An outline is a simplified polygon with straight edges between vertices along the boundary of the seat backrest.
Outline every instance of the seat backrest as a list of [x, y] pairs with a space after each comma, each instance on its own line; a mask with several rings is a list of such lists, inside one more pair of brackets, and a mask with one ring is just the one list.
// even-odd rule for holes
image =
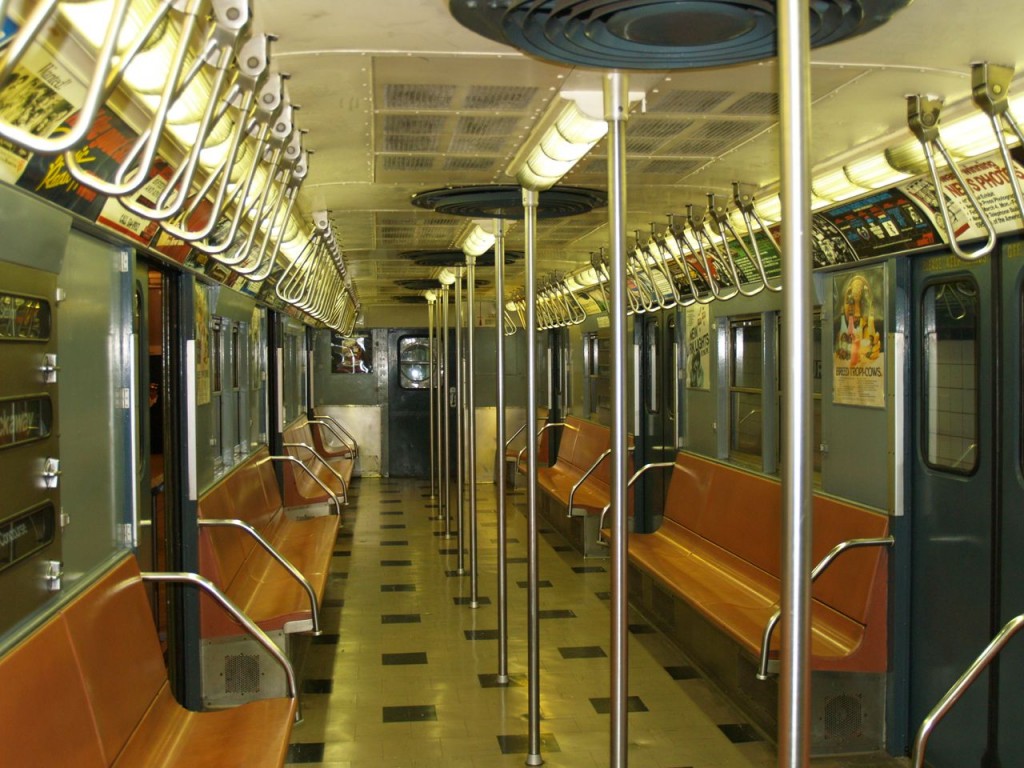
[[0, 721], [6, 734], [4, 752], [13, 761], [10, 765], [55, 766], [74, 766], [78, 768], [100, 768], [108, 765], [92, 715], [88, 693], [81, 675], [66, 623], [61, 614], [33, 632], [0, 658]]
[[[588, 421], [574, 420], [578, 430], [571, 462], [574, 466], [582, 472], [586, 472], [610, 445], [610, 431], [608, 427]], [[611, 462], [606, 457], [588, 478], [588, 482], [594, 482], [605, 485], [609, 484], [609, 469]]]
[[85, 685], [88, 692], [107, 764], [112, 764], [166, 682], [167, 674], [149, 603], [134, 556], [128, 555], [64, 609], [64, 616]]

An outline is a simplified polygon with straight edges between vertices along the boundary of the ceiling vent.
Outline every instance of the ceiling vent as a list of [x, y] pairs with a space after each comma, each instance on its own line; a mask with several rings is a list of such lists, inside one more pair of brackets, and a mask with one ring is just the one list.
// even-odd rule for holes
[[[507, 0], [499, 3], [476, 0], [449, 0], [450, 11], [457, 21], [480, 35], [549, 61], [588, 67], [640, 70], [669, 70], [720, 66], [771, 58], [777, 54], [777, 21], [775, 0], [530, 0]], [[886, 22], [893, 13], [906, 6], [910, 0], [809, 0], [811, 47], [822, 46], [864, 33]]]

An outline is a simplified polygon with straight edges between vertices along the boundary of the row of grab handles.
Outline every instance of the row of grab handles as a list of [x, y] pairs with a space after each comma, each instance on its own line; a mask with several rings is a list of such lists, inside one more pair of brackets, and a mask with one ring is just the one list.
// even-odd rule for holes
[[[270, 70], [270, 35], [252, 33], [248, 0], [160, 0], [148, 18], [139, 18], [137, 2], [113, 0], [84, 99], [71, 128], [46, 135], [31, 132], [11, 120], [0, 119], [0, 136], [33, 153], [62, 156], [68, 172], [79, 184], [116, 199], [132, 213], [159, 224], [167, 233], [256, 284], [272, 275], [283, 244], [301, 234], [293, 215], [298, 194], [308, 171], [308, 158], [285, 85], [287, 76]], [[329, 326], [344, 330], [358, 313], [358, 302], [329, 225], [318, 220], [302, 253], [289, 263], [276, 288], [277, 298]], [[151, 111], [140, 133], [108, 178], [90, 171], [80, 154], [104, 103], [130, 78], [132, 66], [154, 68], [145, 58], [158, 48], [170, 52], [162, 82], [147, 93]], [[32, 47], [52, 32], [55, 24], [71, 23], [73, 0], [44, 0], [33, 7], [0, 56], [0, 82], [7, 81]], [[157, 153], [168, 140], [186, 149], [153, 202], [138, 195], [163, 159]], [[204, 105], [193, 127], [182, 127], [181, 113], [188, 111], [190, 102]], [[10, 0], [0, 0], [0, 20], [6, 18]]]
[[[763, 291], [778, 292], [783, 288], [780, 279], [770, 277], [760, 239], [770, 244], [775, 255], [781, 252], [777, 241], [755, 208], [753, 197], [734, 182], [732, 201], [746, 231], [738, 232], [727, 210], [713, 193], [708, 193], [708, 204], [703, 216], [697, 221], [689, 204], [685, 216], [670, 215], [668, 226], [659, 233], [653, 225], [648, 239], [636, 232], [636, 243], [626, 260], [628, 315], [757, 295]], [[939, 136], [942, 98], [918, 94], [907, 96], [909, 128], [921, 144], [935, 191], [939, 217], [951, 249], [962, 260], [975, 261], [991, 253], [997, 241], [994, 223]], [[1024, 147], [1024, 133], [1009, 109], [1009, 88], [1015, 70], [1011, 67], [978, 62], [972, 68], [972, 92], [974, 102], [990, 119], [1020, 217], [1024, 220], [1024, 195], [1010, 155], [1006, 132], [1011, 132]], [[936, 154], [946, 163], [965, 195], [986, 234], [986, 240], [973, 251], [965, 250], [959, 241], [943, 190]], [[581, 304], [564, 278], [538, 300], [538, 330], [577, 324], [586, 318]], [[609, 261], [604, 249], [590, 256], [604, 305], [608, 306]], [[504, 310], [505, 333], [510, 336], [517, 327], [510, 311]], [[525, 328], [525, 301], [521, 298], [512, 301]], [[741, 254], [748, 268], [742, 270], [736, 254]]]

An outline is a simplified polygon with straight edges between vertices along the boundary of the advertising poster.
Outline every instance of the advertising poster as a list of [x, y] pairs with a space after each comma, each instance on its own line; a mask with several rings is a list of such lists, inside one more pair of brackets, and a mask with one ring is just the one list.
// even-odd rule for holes
[[195, 339], [196, 397], [196, 405], [202, 405], [211, 402], [210, 314], [207, 287], [197, 282], [194, 285]]
[[704, 304], [692, 304], [686, 308], [686, 384], [689, 389], [710, 390], [710, 350], [711, 342], [709, 306]]
[[[0, 86], [0, 119], [11, 126], [40, 137], [49, 137], [84, 100], [86, 88], [39, 46], [31, 46], [17, 66]], [[21, 177], [33, 155], [30, 151], [0, 138], [0, 180], [13, 184]], [[3, 41], [8, 39], [8, 22], [4, 20]]]
[[372, 373], [372, 342], [370, 336], [364, 335], [345, 337], [335, 331], [331, 331], [331, 345], [332, 373], [347, 374]]
[[835, 228], [840, 231], [861, 260], [882, 256], [910, 249], [930, 246], [940, 242], [936, 229], [916, 203], [905, 193], [898, 189], [883, 190], [869, 197], [828, 209], [823, 214]]
[[833, 282], [834, 351], [833, 356], [833, 400], [834, 404], [885, 408], [885, 358], [883, 345], [885, 337], [885, 313], [884, 266], [873, 267], [835, 275]]

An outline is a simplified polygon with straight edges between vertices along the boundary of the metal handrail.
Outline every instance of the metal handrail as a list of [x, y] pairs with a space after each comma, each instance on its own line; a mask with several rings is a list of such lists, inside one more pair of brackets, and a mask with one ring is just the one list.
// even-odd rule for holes
[[956, 703], [1009, 641], [1024, 625], [1024, 613], [1008, 621], [982, 652], [925, 717], [916, 735], [912, 752], [912, 768], [923, 768], [927, 742], [932, 732], [941, 720]]
[[[816, 564], [812, 570], [810, 577], [811, 585], [841, 554], [854, 549], [872, 546], [891, 546], [895, 543], [892, 535], [886, 537], [849, 539], [839, 543]], [[769, 658], [771, 638], [778, 623], [781, 615], [781, 607], [778, 607], [769, 620], [763, 633], [760, 654], [759, 667], [756, 676], [758, 680], [767, 680], [769, 676]]]
[[504, 447], [505, 447], [506, 452], [515, 438], [525, 430], [529, 423], [523, 423], [512, 435], [507, 441], [506, 439]]
[[[305, 472], [328, 494], [335, 505], [336, 514], [341, 514], [341, 503], [335, 493], [319, 478], [298, 458], [290, 455], [284, 456], [271, 455], [256, 464], [260, 464], [264, 461], [268, 460], [273, 461], [284, 461], [296, 464]], [[347, 506], [347, 498], [345, 502]]]
[[341, 484], [343, 498], [346, 504], [348, 503], [347, 492], [347, 484], [338, 471], [334, 469], [327, 460], [318, 453], [313, 447], [306, 443], [293, 443], [285, 442], [282, 447], [289, 448], [302, 448], [306, 450], [337, 478]]
[[[907, 95], [908, 115], [908, 126], [922, 146], [934, 186], [934, 191], [951, 249], [961, 260], [975, 261], [989, 254], [996, 244], [996, 233], [994, 225], [975, 194], [964, 178], [954, 159], [941, 141], [939, 123], [943, 100], [939, 98], [917, 94]], [[933, 152], [938, 149], [988, 233], [987, 241], [974, 252], [966, 252], [960, 247], [954, 230]]]
[[348, 450], [351, 458], [353, 459], [358, 455], [357, 447], [348, 443], [345, 438], [347, 435], [351, 440], [351, 436], [339, 430], [335, 424], [321, 417], [317, 417], [307, 421], [311, 424], [315, 424], [327, 428], [330, 433], [339, 441], [344, 448]]
[[[539, 448], [539, 441], [544, 431], [550, 428], [557, 427], [564, 427], [575, 431], [579, 431], [579, 428], [567, 422], [552, 422], [546, 424], [537, 432], [536, 436], [538, 443], [538, 450]], [[522, 460], [523, 456], [527, 450], [528, 445], [524, 445], [517, 455], [517, 466]]]
[[242, 611], [219, 589], [209, 580], [197, 574], [188, 572], [140, 572], [143, 581], [194, 585], [205, 591], [241, 625], [283, 668], [286, 676], [288, 688], [288, 697], [297, 700], [295, 718], [296, 722], [301, 721], [301, 713], [298, 704], [298, 691], [294, 667], [284, 653], [257, 624]]
[[[674, 461], [670, 462], [654, 462], [646, 464], [634, 472], [627, 483], [627, 489], [633, 486], [636, 480], [649, 470], [655, 468], [668, 468], [670, 467], [684, 469]], [[604, 527], [604, 522], [611, 506], [610, 501], [602, 510], [599, 520], [597, 544], [601, 546], [607, 546], [607, 543], [601, 537], [600, 532]]]
[[568, 498], [567, 517], [573, 518], [573, 500], [577, 491], [587, 479], [597, 468], [612, 452], [611, 448], [604, 450], [573, 486], [570, 491]]
[[323, 633], [320, 627], [319, 615], [315, 591], [306, 576], [299, 571], [289, 560], [279, 553], [271, 543], [250, 524], [240, 519], [224, 518], [202, 518], [198, 520], [199, 527], [230, 527], [242, 530], [248, 534], [303, 587], [306, 592], [310, 602], [312, 619], [312, 635], [317, 636]]
[[757, 240], [754, 224], [756, 224], [772, 245], [777, 253], [781, 252], [779, 245], [769, 228], [762, 219], [755, 208], [752, 195], [741, 192], [739, 182], [733, 182], [733, 198], [734, 204], [740, 213], [750, 238], [750, 249], [746, 247], [742, 239], [737, 235], [737, 240], [753, 262], [766, 288], [772, 292], [779, 292], [783, 289], [781, 280], [776, 284], [772, 284], [769, 280]]

